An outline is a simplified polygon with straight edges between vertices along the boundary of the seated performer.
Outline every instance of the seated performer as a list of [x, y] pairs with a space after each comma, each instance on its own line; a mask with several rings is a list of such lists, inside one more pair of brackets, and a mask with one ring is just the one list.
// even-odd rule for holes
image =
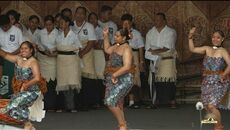
[[10, 54], [0, 49], [0, 56], [9, 61], [13, 63], [15, 63], [15, 67], [14, 76], [12, 83], [14, 93], [8, 103], [6, 102], [5, 106], [3, 106], [0, 110], [0, 121], [5, 123], [6, 124], [24, 124], [24, 129], [27, 130], [36, 130], [30, 121], [36, 121], [40, 122], [45, 115], [45, 110], [44, 112], [43, 107], [44, 105], [42, 100], [43, 96], [42, 94], [46, 92], [47, 91], [46, 84], [45, 80], [41, 77], [39, 66], [37, 61], [33, 56], [35, 52], [32, 43], [26, 41], [21, 44], [20, 49], [20, 53], [17, 55]]

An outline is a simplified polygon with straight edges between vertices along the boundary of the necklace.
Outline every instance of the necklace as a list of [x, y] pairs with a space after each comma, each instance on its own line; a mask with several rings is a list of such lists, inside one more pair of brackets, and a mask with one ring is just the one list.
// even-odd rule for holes
[[117, 47], [118, 46], [125, 44], [127, 42], [122, 42], [124, 43], [116, 43]]
[[32, 57], [32, 55], [28, 57], [23, 57], [22, 59], [23, 61], [27, 61], [28, 59]]
[[217, 49], [221, 47], [222, 46], [213, 46], [213, 49]]

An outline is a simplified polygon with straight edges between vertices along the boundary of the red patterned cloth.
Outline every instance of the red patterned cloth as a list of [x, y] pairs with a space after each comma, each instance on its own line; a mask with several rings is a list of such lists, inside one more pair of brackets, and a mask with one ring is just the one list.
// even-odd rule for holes
[[9, 99], [0, 99], [0, 108], [2, 108], [6, 107], [9, 101]]
[[9, 115], [1, 114], [0, 112], [0, 122], [4, 123], [5, 124], [18, 125], [20, 125], [24, 123], [13, 118], [8, 116]]
[[[6, 124], [19, 125], [23, 123], [23, 122], [17, 120], [5, 114], [0, 113], [0, 122]], [[0, 108], [2, 108], [6, 107], [9, 101], [9, 99], [0, 99]]]

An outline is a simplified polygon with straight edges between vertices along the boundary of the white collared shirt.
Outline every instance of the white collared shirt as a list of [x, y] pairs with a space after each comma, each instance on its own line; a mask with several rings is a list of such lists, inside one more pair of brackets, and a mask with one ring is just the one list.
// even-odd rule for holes
[[97, 25], [95, 29], [95, 32], [97, 40], [103, 40], [104, 39], [103, 36], [103, 28], [101, 26]]
[[78, 36], [79, 40], [82, 42], [86, 41], [90, 41], [97, 40], [94, 27], [91, 23], [84, 21], [82, 25], [81, 26], [77, 26], [75, 21], [74, 20], [74, 25], [73, 30]]
[[145, 49], [147, 50], [151, 49], [150, 48], [154, 50], [155, 49], [163, 48], [164, 47], [170, 49], [175, 49], [175, 46], [177, 35], [175, 30], [171, 28], [166, 25], [161, 31], [162, 32], [158, 32], [156, 28], [157, 27], [152, 27], [154, 28], [150, 29], [146, 35], [146, 42]]
[[72, 30], [71, 28], [67, 35], [68, 36], [64, 37], [64, 33], [63, 31], [59, 33], [56, 39], [56, 43], [58, 47], [59, 45], [63, 46], [71, 46], [72, 48], [73, 49], [68, 51], [70, 51], [80, 48], [82, 48], [82, 46], [77, 36], [77, 34], [72, 31]]
[[112, 21], [105, 22], [105, 23], [99, 20], [98, 21], [99, 26], [101, 26], [103, 30], [105, 27], [109, 27], [109, 36], [111, 44], [114, 44], [115, 41], [114, 40], [115, 33], [117, 32], [117, 28], [118, 29], [116, 24]]
[[29, 28], [25, 33], [25, 36], [24, 34], [25, 39], [33, 43], [33, 44], [37, 44], [40, 43], [39, 39], [40, 41], [39, 35], [40, 37], [40, 31], [42, 30], [36, 29], [33, 34]]
[[156, 68], [161, 59], [161, 56], [157, 55], [152, 55], [152, 53], [148, 51], [151, 47], [152, 50], [163, 48], [165, 48], [164, 47], [169, 49], [169, 51], [174, 50], [175, 50], [175, 46], [177, 35], [175, 30], [171, 28], [166, 25], [161, 31], [162, 32], [158, 32], [158, 30], [154, 27], [148, 31], [148, 33], [146, 35], [145, 54], [145, 58], [150, 60], [154, 62], [152, 63], [151, 61], [150, 68], [151, 72], [155, 72], [157, 71]]
[[141, 35], [141, 33], [137, 30], [132, 28], [131, 30], [132, 32], [131, 31], [132, 35], [132, 39], [130, 39], [128, 40], [129, 44], [131, 47], [131, 48], [136, 49], [144, 47], [144, 43], [143, 38]]
[[48, 35], [48, 32], [46, 28], [42, 29], [40, 32], [40, 37], [39, 35], [40, 41], [39, 39], [40, 43], [38, 43], [39, 48], [43, 49], [40, 51], [50, 50], [55, 51], [56, 49], [56, 43], [55, 41], [57, 37], [59, 32], [58, 31], [55, 27]]
[[22, 35], [22, 31], [17, 27], [13, 25], [12, 25], [10, 29], [6, 32], [4, 32], [0, 27], [0, 45], [1, 49], [7, 52], [11, 53], [17, 50], [20, 46], [22, 42], [24, 42], [23, 36]]

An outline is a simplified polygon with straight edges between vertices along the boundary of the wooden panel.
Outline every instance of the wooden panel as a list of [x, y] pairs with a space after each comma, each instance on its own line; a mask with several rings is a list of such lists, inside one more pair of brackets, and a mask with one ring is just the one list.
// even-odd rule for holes
[[[137, 29], [141, 32], [142, 32], [142, 34], [145, 38], [145, 35], [149, 29], [153, 26], [153, 22], [151, 18], [149, 16], [141, 7], [136, 1], [131, 2], [123, 1], [124, 2], [120, 2], [114, 7], [113, 12], [113, 20], [117, 23], [120, 28], [121, 26], [121, 21], [120, 19], [123, 14], [128, 13], [132, 14], [134, 17], [134, 22], [136, 26]], [[143, 24], [144, 23], [146, 24]]]
[[0, 12], [2, 15], [2, 12], [5, 8], [6, 7], [10, 4], [11, 1], [0, 1]]

